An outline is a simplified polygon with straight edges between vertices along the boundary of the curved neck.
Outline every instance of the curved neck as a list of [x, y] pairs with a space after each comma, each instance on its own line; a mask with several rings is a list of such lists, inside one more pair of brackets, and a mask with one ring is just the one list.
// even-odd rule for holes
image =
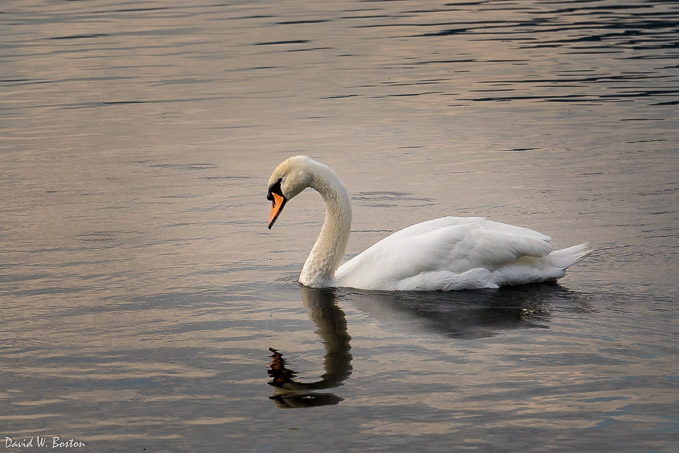
[[349, 197], [343, 184], [332, 170], [326, 166], [319, 164], [313, 168], [309, 186], [319, 192], [324, 199], [326, 207], [325, 220], [319, 236], [310, 253], [301, 272], [299, 280], [303, 285], [311, 287], [327, 287], [334, 286], [335, 271], [339, 265], [344, 255], [350, 232], [352, 218]]

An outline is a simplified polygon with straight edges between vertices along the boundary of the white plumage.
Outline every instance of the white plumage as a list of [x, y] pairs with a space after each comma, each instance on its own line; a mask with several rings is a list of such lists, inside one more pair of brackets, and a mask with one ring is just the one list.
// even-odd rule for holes
[[300, 275], [300, 283], [313, 287], [329, 287], [336, 286], [372, 290], [452, 290], [496, 287], [554, 280], [564, 276], [566, 268], [576, 263], [589, 253], [586, 243], [553, 252], [549, 237], [533, 230], [476, 217], [445, 217], [416, 224], [388, 236], [337, 268], [344, 254], [351, 226], [351, 209], [345, 188], [331, 169], [305, 156], [295, 156], [282, 163], [273, 173], [269, 182], [269, 198], [274, 200], [269, 228], [272, 226], [286, 202], [308, 186], [320, 192], [326, 203], [325, 223]]

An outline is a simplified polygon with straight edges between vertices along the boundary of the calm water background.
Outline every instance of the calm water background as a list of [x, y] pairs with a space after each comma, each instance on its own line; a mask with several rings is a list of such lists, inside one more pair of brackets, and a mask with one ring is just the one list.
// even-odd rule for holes
[[[91, 451], [554, 451], [679, 452], [679, 256], [679, 5], [672, 1], [284, 1], [280, 2], [62, 1], [5, 0], [0, 9], [0, 376], [0, 440], [52, 436], [83, 441]], [[266, 179], [282, 159], [300, 152], [332, 165], [353, 195], [354, 223], [348, 254], [354, 255], [391, 231], [441, 215], [480, 215], [551, 234], [557, 247], [589, 241], [598, 252], [570, 271], [559, 285], [455, 293], [409, 294], [304, 290], [295, 280], [323, 220], [320, 196], [306, 192], [291, 203], [272, 231], [267, 231]], [[280, 351], [301, 384], [294, 394], [269, 386], [270, 346]]]

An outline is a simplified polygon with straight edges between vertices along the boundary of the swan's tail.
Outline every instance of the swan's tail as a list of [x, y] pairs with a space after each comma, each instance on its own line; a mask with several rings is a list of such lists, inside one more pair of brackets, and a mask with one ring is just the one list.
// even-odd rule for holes
[[588, 243], [584, 243], [556, 251], [549, 254], [547, 258], [550, 263], [558, 268], [565, 269], [575, 264], [583, 259], [591, 253], [592, 253]]

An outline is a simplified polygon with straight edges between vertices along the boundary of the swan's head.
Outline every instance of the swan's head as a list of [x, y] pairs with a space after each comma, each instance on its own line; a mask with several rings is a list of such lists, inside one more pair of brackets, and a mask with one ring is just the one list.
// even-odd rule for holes
[[294, 156], [281, 163], [273, 172], [269, 179], [267, 197], [268, 200], [272, 201], [272, 207], [268, 227], [270, 230], [273, 225], [282, 211], [286, 203], [291, 199], [297, 195], [311, 184], [312, 170], [314, 164], [318, 165], [315, 161], [305, 156]]

